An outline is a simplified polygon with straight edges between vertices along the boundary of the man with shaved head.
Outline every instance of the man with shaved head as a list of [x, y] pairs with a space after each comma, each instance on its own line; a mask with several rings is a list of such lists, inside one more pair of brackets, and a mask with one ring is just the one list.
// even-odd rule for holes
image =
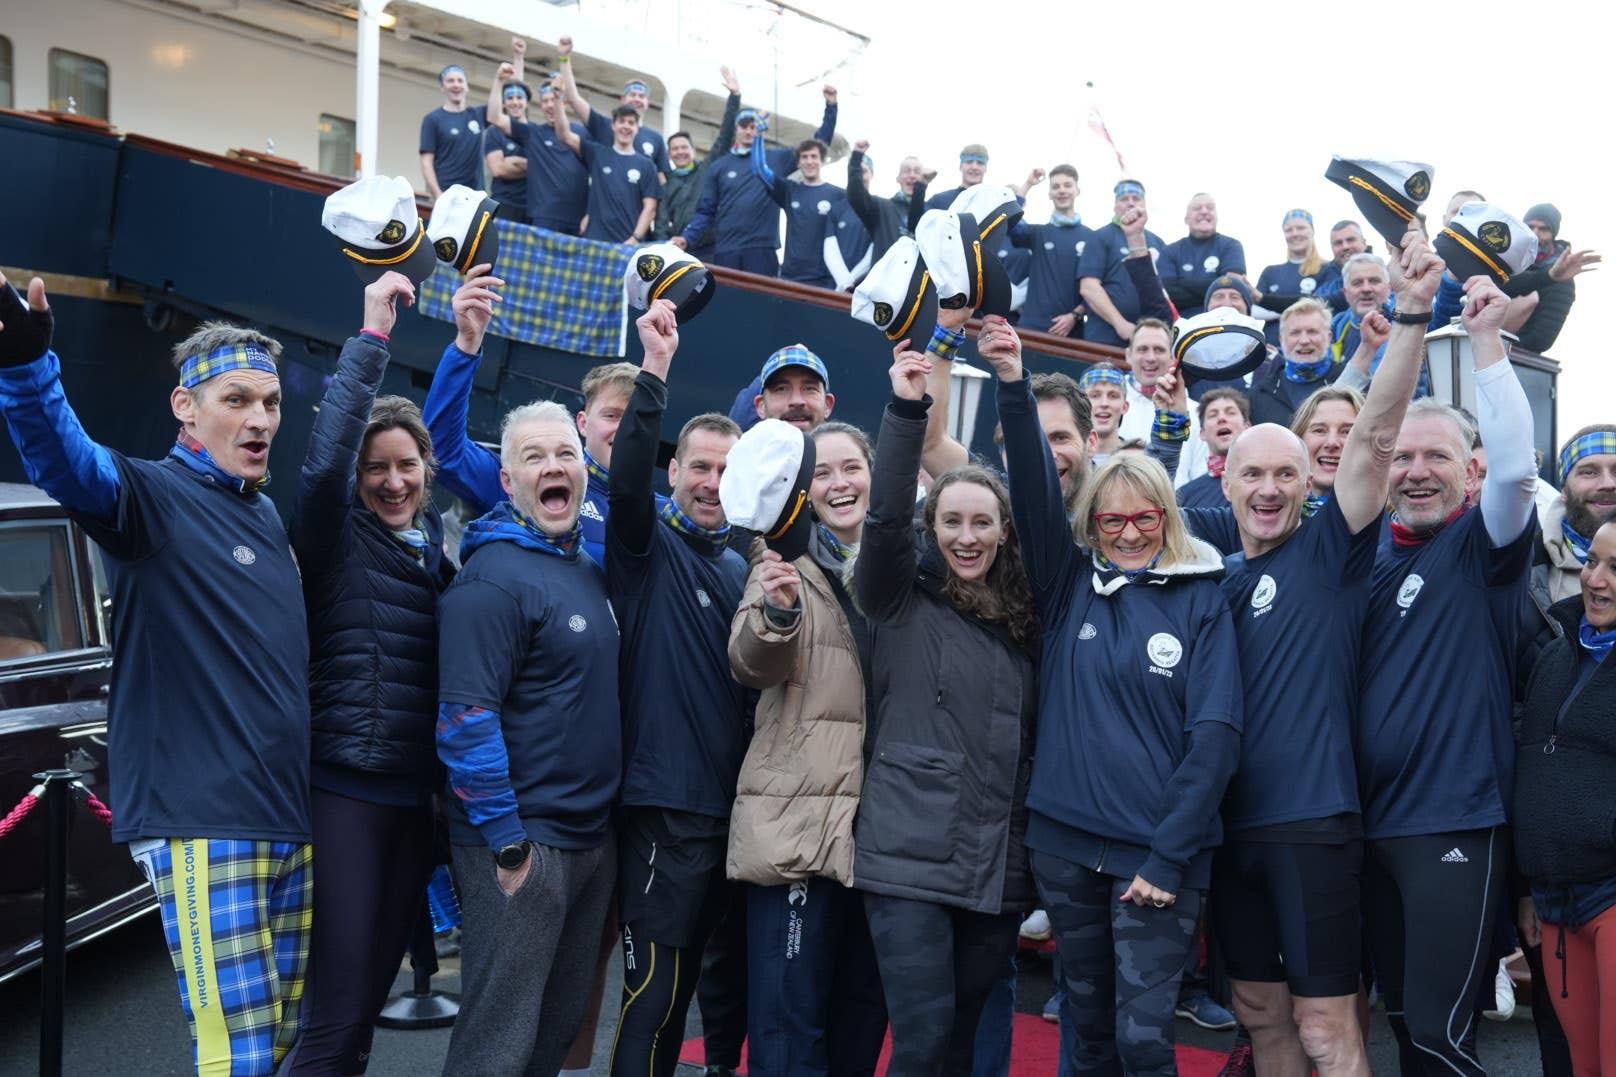
[[[1228, 452], [1221, 480], [1238, 528], [1241, 550], [1227, 558], [1223, 589], [1235, 619], [1248, 716], [1239, 766], [1223, 804], [1226, 841], [1214, 858], [1212, 887], [1220, 897], [1210, 914], [1234, 985], [1235, 1011], [1249, 1030], [1260, 1072], [1366, 1076], [1370, 1072], [1355, 1011], [1361, 958], [1358, 896], [1364, 839], [1353, 753], [1354, 702], [1357, 698], [1359, 629], [1368, 608], [1371, 576], [1395, 440], [1418, 375], [1424, 326], [1400, 321], [1391, 327], [1386, 359], [1342, 449], [1329, 499], [1310, 498], [1311, 448], [1296, 432], [1274, 423], [1261, 423], [1238, 434]], [[1401, 302], [1411, 311], [1430, 310], [1444, 267], [1426, 243], [1407, 244]], [[1192, 529], [1228, 509], [1186, 510]]]

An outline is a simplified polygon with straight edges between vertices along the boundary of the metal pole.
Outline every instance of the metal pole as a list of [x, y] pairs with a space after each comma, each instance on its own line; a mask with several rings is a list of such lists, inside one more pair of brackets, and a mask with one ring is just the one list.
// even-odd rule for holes
[[379, 139], [379, 84], [380, 18], [389, 0], [359, 0], [356, 45], [356, 172], [361, 179], [376, 174]]
[[78, 772], [64, 769], [39, 772], [33, 777], [45, 785], [46, 830], [45, 867], [43, 883], [43, 945], [41, 971], [41, 1011], [39, 1069], [40, 1077], [61, 1077], [63, 1062], [63, 1038], [65, 1003], [68, 839], [71, 807], [71, 783], [82, 778]]

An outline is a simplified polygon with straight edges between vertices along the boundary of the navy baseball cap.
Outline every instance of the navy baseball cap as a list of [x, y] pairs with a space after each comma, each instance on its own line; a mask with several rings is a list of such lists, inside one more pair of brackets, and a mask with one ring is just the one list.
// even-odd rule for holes
[[828, 373], [821, 359], [804, 345], [797, 343], [778, 350], [768, 357], [763, 366], [760, 378], [763, 384], [767, 385], [772, 376], [783, 368], [790, 366], [801, 366], [815, 373], [821, 380], [826, 390], [829, 390]]

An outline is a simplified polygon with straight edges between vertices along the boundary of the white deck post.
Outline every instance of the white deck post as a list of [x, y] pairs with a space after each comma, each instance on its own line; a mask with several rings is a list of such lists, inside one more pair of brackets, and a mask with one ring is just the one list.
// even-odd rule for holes
[[389, 0], [359, 0], [356, 51], [356, 137], [357, 175], [362, 178], [374, 175], [377, 165], [379, 138], [379, 87], [380, 17]]

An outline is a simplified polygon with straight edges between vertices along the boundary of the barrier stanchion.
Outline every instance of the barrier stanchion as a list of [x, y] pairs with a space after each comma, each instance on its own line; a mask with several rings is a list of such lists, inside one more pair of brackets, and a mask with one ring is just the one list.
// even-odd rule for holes
[[60, 1077], [62, 1072], [66, 979], [65, 963], [68, 879], [68, 845], [73, 783], [80, 781], [81, 775], [73, 770], [49, 770], [32, 776], [44, 786], [43, 798], [46, 811], [45, 869], [43, 884], [43, 909], [39, 1077]]

